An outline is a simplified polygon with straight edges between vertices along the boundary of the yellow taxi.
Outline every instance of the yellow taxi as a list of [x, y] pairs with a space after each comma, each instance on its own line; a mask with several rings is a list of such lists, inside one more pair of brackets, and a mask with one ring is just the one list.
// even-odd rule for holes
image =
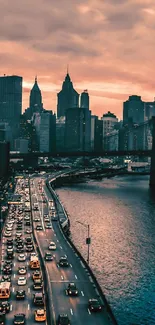
[[46, 311], [43, 309], [37, 309], [39, 310], [35, 310], [35, 321], [39, 322], [46, 321]]

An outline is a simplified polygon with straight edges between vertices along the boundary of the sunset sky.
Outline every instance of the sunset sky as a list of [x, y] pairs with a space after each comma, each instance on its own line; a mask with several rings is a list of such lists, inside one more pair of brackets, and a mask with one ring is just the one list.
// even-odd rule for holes
[[24, 83], [23, 102], [23, 111], [28, 107], [29, 97], [29, 92], [33, 84], [35, 75], [38, 75], [38, 83], [42, 91], [44, 108], [56, 111], [57, 93], [61, 88], [66, 72], [67, 63], [69, 65], [69, 72], [75, 88], [79, 93], [88, 88], [90, 99], [90, 108], [93, 114], [101, 116], [109, 110], [115, 113], [120, 119], [122, 115], [122, 103], [132, 94], [141, 95], [144, 101], [153, 101], [155, 94], [155, 0], [56, 0], [0, 0], [0, 66], [1, 74], [10, 75], [14, 74], [23, 76]]

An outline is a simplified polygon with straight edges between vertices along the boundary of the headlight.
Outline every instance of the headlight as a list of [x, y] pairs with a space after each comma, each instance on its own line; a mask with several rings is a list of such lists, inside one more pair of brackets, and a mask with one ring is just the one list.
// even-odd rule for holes
[[78, 292], [79, 291], [75, 291], [76, 295]]
[[72, 293], [69, 289], [69, 294], [71, 294]]

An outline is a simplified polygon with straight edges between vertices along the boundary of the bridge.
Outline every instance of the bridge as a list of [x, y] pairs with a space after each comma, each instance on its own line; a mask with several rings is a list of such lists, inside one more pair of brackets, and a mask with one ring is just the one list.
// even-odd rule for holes
[[82, 156], [89, 157], [111, 157], [116, 156], [114, 157], [123, 156], [130, 156], [147, 157], [151, 157], [152, 153], [152, 150], [120, 150], [116, 151], [117, 150], [113, 151], [77, 151], [53, 152], [39, 152], [19, 153], [11, 153], [10, 151], [10, 159], [22, 159], [29, 158], [34, 159], [32, 158], [47, 157], [53, 157], [57, 158], [62, 157], [84, 157]]
[[[73, 152], [75, 151], [57, 152], [39, 152], [19, 153], [11, 153], [10, 151], [9, 159], [23, 159], [28, 162], [36, 162], [36, 160], [40, 157], [51, 157], [55, 158], [68, 157], [117, 157], [124, 156], [128, 157], [132, 156], [141, 157], [151, 157], [150, 181], [150, 186], [155, 188], [155, 117], [151, 117], [153, 118], [148, 122], [146, 122], [139, 126], [140, 128], [144, 127], [146, 128], [147, 127], [150, 131], [151, 129], [152, 139], [152, 150], [129, 150], [107, 151], [88, 151], [90, 152], [83, 151], [79, 151]], [[133, 127], [136, 128], [136, 126]]]

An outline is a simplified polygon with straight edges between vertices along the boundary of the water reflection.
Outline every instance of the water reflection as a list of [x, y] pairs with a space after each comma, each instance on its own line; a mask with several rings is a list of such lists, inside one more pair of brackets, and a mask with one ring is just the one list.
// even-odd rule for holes
[[149, 190], [148, 183], [148, 177], [126, 177], [122, 178], [118, 177], [113, 179], [105, 179], [99, 182], [91, 182], [84, 184], [79, 184], [70, 188], [60, 189], [57, 192], [69, 213], [71, 222], [71, 230], [74, 241], [87, 259], [87, 248], [85, 244], [86, 230], [79, 224], [75, 221], [77, 220], [90, 225], [92, 241], [90, 252], [90, 263], [111, 305], [118, 320], [118, 323], [122, 325], [126, 324], [151, 325], [155, 324], [155, 267], [154, 263], [155, 241], [155, 194]]

